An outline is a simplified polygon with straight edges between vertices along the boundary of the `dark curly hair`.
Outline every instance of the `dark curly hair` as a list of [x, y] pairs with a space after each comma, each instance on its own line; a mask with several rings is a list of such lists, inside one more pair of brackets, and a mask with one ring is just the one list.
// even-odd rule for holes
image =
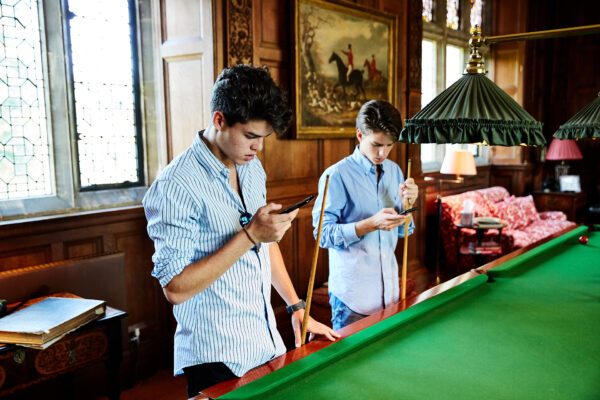
[[278, 136], [283, 135], [290, 125], [292, 113], [287, 101], [287, 97], [281, 88], [277, 86], [266, 69], [245, 65], [238, 65], [223, 70], [219, 75], [212, 90], [210, 105], [212, 114], [216, 111], [221, 111], [225, 117], [227, 124], [231, 126], [239, 122], [243, 124], [251, 120], [264, 120], [272, 127]]
[[402, 118], [400, 113], [393, 105], [386, 101], [378, 100], [371, 100], [362, 105], [356, 119], [356, 128], [361, 130], [365, 136], [375, 132], [382, 132], [392, 136], [397, 142], [402, 128]]

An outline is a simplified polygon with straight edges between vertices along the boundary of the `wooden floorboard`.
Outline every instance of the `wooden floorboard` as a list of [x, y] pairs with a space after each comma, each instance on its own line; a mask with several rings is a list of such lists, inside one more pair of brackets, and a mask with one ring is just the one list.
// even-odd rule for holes
[[[120, 400], [137, 400], [141, 399], [164, 400], [176, 400], [187, 399], [186, 384], [186, 378], [182, 375], [174, 377], [172, 370], [159, 370], [156, 374], [142, 381], [132, 388], [121, 391]], [[107, 396], [97, 397], [97, 400], [108, 400]]]

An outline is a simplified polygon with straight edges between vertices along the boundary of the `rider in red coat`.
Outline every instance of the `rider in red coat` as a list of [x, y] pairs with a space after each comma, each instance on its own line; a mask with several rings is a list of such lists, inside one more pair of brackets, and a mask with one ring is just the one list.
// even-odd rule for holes
[[346, 77], [347, 81], [349, 81], [349, 77], [354, 68], [353, 65], [353, 56], [351, 44], [348, 44], [348, 51], [341, 50], [343, 54], [347, 55], [348, 61], [348, 67]]

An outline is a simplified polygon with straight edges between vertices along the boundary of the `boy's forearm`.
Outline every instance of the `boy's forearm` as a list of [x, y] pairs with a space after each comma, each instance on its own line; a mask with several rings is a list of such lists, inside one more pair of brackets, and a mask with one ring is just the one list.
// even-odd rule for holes
[[272, 243], [269, 245], [269, 249], [271, 264], [271, 268], [272, 284], [287, 305], [295, 304], [299, 302], [300, 300], [292, 283], [285, 266], [281, 252], [277, 243]]
[[243, 231], [240, 231], [228, 242], [220, 249], [208, 256], [198, 260], [185, 267], [182, 272], [174, 277], [163, 289], [163, 291], [168, 301], [174, 304], [179, 304], [187, 300], [201, 292], [211, 285], [233, 265], [245, 253], [252, 248], [253, 245]]
[[357, 222], [355, 225], [356, 235], [359, 237], [361, 237], [376, 230], [371, 222], [371, 218], [367, 218]]

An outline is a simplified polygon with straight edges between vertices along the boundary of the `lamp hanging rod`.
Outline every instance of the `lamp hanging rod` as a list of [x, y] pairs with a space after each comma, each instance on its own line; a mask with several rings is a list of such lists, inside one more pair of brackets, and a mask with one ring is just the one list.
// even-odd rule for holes
[[484, 37], [484, 43], [488, 45], [506, 42], [526, 40], [542, 39], [563, 37], [579, 35], [594, 34], [600, 33], [600, 24], [590, 25], [574, 27], [540, 31], [504, 35]]

